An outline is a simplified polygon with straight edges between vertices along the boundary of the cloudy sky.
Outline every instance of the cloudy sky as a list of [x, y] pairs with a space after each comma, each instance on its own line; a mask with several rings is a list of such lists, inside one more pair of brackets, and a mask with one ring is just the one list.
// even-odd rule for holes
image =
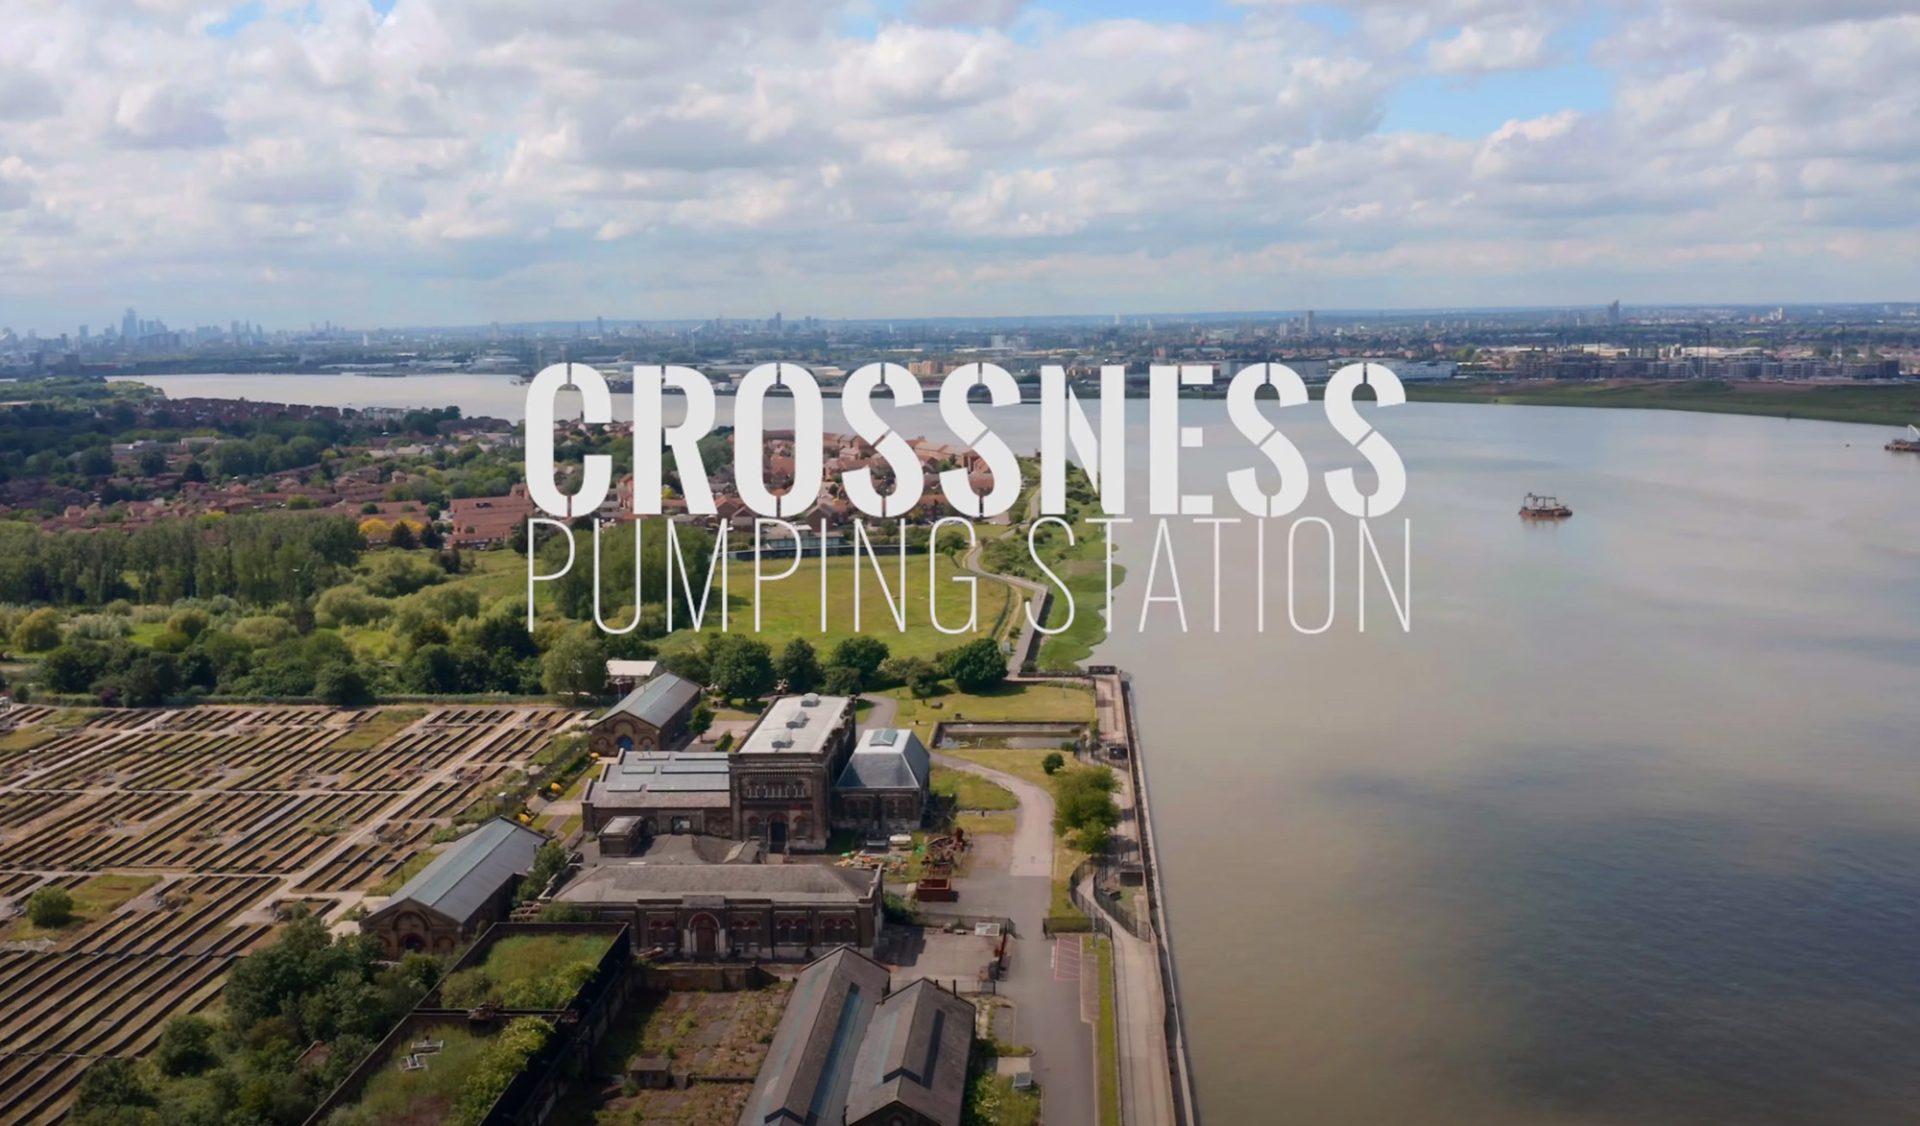
[[1920, 300], [1920, 17], [1912, 0], [1170, 0], [325, 0], [209, 5], [202, 0], [8, 0], [0, 53], [0, 325], [54, 332], [115, 321], [126, 304], [174, 323], [466, 324], [547, 318], [1078, 313], [1684, 302]]

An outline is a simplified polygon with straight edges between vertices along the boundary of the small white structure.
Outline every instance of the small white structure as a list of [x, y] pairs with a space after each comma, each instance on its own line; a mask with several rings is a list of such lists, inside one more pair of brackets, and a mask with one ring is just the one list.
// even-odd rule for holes
[[652, 678], [658, 669], [658, 662], [651, 660], [630, 660], [610, 659], [606, 664], [609, 683], [622, 690], [629, 690]]

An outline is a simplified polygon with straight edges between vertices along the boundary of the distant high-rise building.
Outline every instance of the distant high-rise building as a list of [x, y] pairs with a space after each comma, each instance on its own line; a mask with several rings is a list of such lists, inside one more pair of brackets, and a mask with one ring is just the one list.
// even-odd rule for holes
[[124, 312], [121, 324], [121, 334], [124, 339], [131, 339], [139, 335], [139, 322], [135, 310], [129, 306]]
[[1304, 335], [1311, 337], [1315, 332], [1315, 311], [1310, 309], [1305, 312], [1303, 328]]
[[596, 338], [605, 339], [605, 325], [603, 316], [596, 316]]
[[1618, 326], [1621, 320], [1620, 303], [1616, 298], [1610, 305], [1608, 311], [1609, 325]]

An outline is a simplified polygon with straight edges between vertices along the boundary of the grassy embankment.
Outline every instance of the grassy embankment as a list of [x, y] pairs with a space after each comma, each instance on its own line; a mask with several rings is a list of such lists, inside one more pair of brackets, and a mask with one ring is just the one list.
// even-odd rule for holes
[[1408, 385], [1408, 396], [1415, 401], [1680, 410], [1822, 420], [1902, 427], [1920, 422], [1920, 384], [1902, 383], [1883, 386], [1733, 382], [1715, 380], [1567, 382], [1539, 380]]
[[1097, 957], [1099, 1012], [1096, 1035], [1099, 1119], [1102, 1126], [1119, 1126], [1121, 1119], [1117, 1038], [1117, 1016], [1111, 939], [1104, 936], [1084, 935], [1082, 966], [1086, 964], [1090, 953]]

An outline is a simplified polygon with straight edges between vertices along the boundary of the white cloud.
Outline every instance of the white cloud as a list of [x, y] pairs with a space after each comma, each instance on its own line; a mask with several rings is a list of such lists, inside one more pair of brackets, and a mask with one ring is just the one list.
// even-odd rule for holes
[[1548, 60], [1546, 28], [1536, 25], [1521, 25], [1499, 28], [1463, 27], [1450, 37], [1431, 41], [1428, 56], [1435, 70], [1445, 73], [1479, 73], [1536, 68]]
[[1560, 64], [1573, 8], [1540, 0], [1359, 0], [1351, 33], [1308, 21], [1287, 4], [1247, 4], [1234, 20], [1183, 24], [1124, 18], [1076, 24], [1048, 13], [1045, 1], [964, 6], [932, 0], [857, 35], [871, 0], [579, 0], [533, 18], [511, 0], [402, 0], [383, 18], [360, 0], [278, 3], [230, 39], [208, 35], [220, 5], [158, 2], [129, 19], [129, 0], [24, 0], [0, 52], [0, 300], [50, 327], [99, 318], [100, 277], [124, 279], [111, 304], [138, 303], [179, 319], [445, 323], [585, 314], [692, 315], [772, 309], [840, 315], [1556, 301], [1906, 296], [1905, 262], [1832, 251], [1868, 228], [1887, 248], [1911, 242], [1920, 150], [1920, 17], [1878, 0], [1842, 0], [1821, 10], [1780, 0], [1607, 0], [1611, 31], [1590, 57], [1615, 86], [1611, 108], [1517, 103], [1507, 123], [1477, 139], [1380, 130], [1410, 82]]

